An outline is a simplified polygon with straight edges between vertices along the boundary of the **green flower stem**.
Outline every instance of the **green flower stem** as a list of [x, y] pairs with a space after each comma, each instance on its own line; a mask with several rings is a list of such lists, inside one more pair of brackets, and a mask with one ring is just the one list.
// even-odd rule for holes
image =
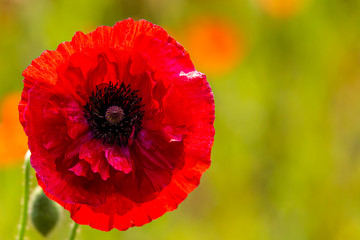
[[69, 240], [75, 240], [77, 232], [78, 226], [79, 226], [78, 224], [74, 222], [70, 233]]
[[24, 183], [23, 198], [21, 214], [20, 225], [17, 240], [23, 240], [25, 235], [27, 222], [28, 216], [29, 195], [30, 181], [30, 152], [29, 150], [25, 156], [24, 167]]

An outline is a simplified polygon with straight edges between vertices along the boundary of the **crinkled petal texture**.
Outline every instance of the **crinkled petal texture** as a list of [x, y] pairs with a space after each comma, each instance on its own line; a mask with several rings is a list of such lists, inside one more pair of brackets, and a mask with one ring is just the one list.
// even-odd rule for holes
[[[200, 177], [210, 164], [210, 156], [214, 134], [214, 104], [213, 95], [205, 76], [195, 70], [187, 52], [161, 28], [146, 21], [128, 19], [117, 23], [114, 27], [100, 27], [88, 34], [77, 32], [70, 42], [61, 43], [55, 51], [46, 51], [39, 57], [23, 72], [24, 80], [24, 88], [19, 106], [20, 120], [28, 137], [28, 142], [31, 153], [31, 163], [36, 172], [36, 176], [46, 195], [70, 211], [72, 219], [79, 224], [85, 224], [97, 229], [108, 231], [114, 228], [125, 230], [130, 227], [143, 225], [176, 208], [199, 183]], [[96, 138], [89, 126], [83, 109], [90, 96], [96, 89], [109, 83], [129, 85], [141, 98], [144, 114], [140, 131], [125, 144], [112, 145]]]

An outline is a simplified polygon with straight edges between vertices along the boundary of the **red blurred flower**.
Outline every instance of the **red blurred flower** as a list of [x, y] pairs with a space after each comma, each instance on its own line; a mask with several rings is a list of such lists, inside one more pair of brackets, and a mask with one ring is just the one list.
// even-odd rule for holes
[[0, 125], [0, 167], [4, 167], [19, 164], [23, 162], [24, 156], [27, 151], [27, 139], [18, 120], [18, 114], [17, 107], [20, 97], [20, 92], [15, 92], [6, 95], [2, 101], [0, 106], [1, 110], [0, 115], [1, 120]]
[[132, 226], [140, 226], [174, 209], [199, 183], [201, 175], [210, 166], [210, 154], [214, 133], [214, 108], [213, 95], [205, 76], [195, 70], [187, 52], [161, 28], [141, 19], [138, 23], [129, 19], [117, 23], [114, 27], [103, 26], [86, 35], [80, 32], [76, 33], [71, 42], [65, 42], [59, 45], [56, 51], [46, 51], [23, 72], [24, 80], [24, 88], [19, 108], [21, 122], [29, 139], [29, 146], [31, 153], [31, 163], [36, 171], [38, 181], [47, 195], [71, 212], [72, 219], [79, 224], [86, 224], [98, 229], [107, 231], [113, 228], [124, 230]]
[[274, 18], [281, 19], [287, 19], [299, 13], [305, 6], [309, 0], [256, 0], [258, 1], [261, 8], [270, 16]]
[[195, 64], [202, 70], [214, 75], [219, 75], [227, 73], [235, 68], [244, 58], [246, 50], [246, 44], [239, 28], [231, 21], [223, 18], [212, 16], [198, 16], [189, 23], [185, 28], [183, 33], [184, 45], [191, 53]]

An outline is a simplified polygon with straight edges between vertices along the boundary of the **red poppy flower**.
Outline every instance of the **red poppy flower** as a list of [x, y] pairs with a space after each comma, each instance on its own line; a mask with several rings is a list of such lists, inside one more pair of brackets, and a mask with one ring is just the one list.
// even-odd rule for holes
[[210, 164], [210, 155], [214, 133], [214, 105], [212, 92], [204, 74], [197, 72], [184, 48], [166, 33], [162, 28], [144, 20], [136, 21], [129, 19], [117, 23], [114, 27], [101, 26], [87, 35], [77, 31], [71, 42], [60, 43], [56, 51], [46, 51], [23, 72], [24, 80], [24, 88], [19, 106], [20, 120], [28, 137], [28, 142], [31, 153], [31, 163], [36, 172], [39, 185], [43, 188], [46, 195], [70, 211], [72, 219], [79, 224], [84, 224], [105, 231], [115, 228], [123, 230], [133, 226], [141, 226], [176, 208], [199, 183], [200, 177]]

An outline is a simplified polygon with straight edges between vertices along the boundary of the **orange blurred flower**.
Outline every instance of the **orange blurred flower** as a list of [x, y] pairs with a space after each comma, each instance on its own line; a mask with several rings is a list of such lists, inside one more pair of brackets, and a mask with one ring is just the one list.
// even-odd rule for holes
[[19, 121], [18, 112], [18, 104], [20, 100], [20, 93], [13, 93], [5, 96], [1, 105], [0, 140], [0, 167], [7, 166], [17, 163], [23, 160], [25, 154], [28, 148], [27, 143], [27, 138], [25, 134]]
[[260, 6], [266, 13], [272, 17], [280, 19], [285, 19], [291, 17], [295, 15], [302, 10], [307, 0], [256, 0], [258, 1]]
[[195, 19], [185, 27], [182, 37], [183, 41], [182, 42], [185, 48], [189, 53], [197, 69], [207, 74], [223, 74], [233, 69], [242, 60], [244, 53], [244, 41], [240, 34], [239, 29], [230, 21], [213, 17], [208, 17], [204, 16]]

